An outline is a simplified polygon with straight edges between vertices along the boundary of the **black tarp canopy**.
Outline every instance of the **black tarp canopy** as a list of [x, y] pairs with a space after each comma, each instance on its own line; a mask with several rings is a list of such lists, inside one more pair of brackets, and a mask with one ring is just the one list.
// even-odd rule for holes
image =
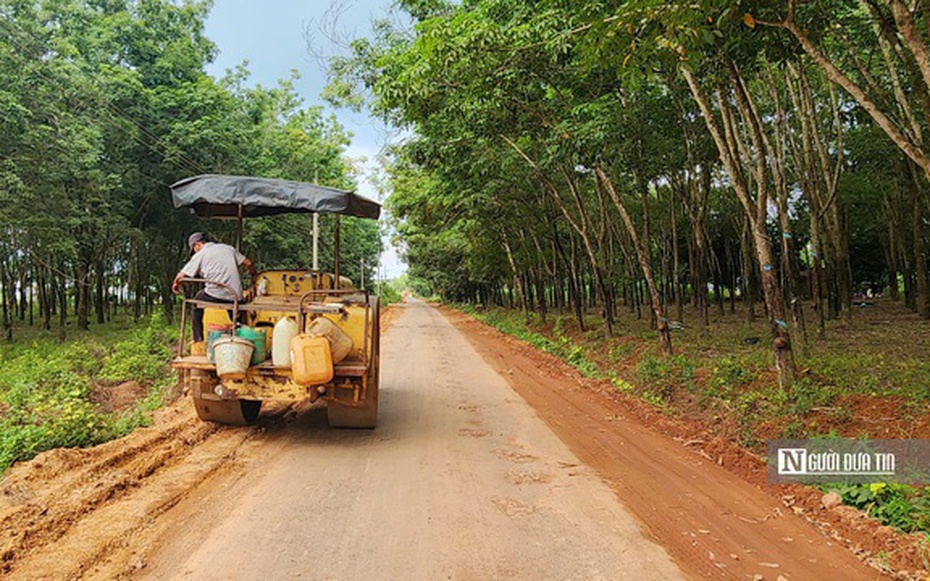
[[209, 218], [257, 217], [287, 213], [332, 213], [363, 218], [379, 219], [381, 206], [375, 202], [351, 192], [302, 182], [252, 177], [216, 175], [201, 175], [181, 180], [170, 186], [175, 208], [189, 207], [199, 216]]

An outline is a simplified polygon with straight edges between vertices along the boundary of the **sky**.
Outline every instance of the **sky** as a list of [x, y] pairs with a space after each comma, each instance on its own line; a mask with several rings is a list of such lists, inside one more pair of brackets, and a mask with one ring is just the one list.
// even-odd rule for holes
[[[345, 155], [354, 159], [366, 158], [367, 169], [359, 179], [358, 194], [383, 202], [367, 175], [375, 171], [377, 154], [386, 143], [390, 142], [393, 132], [364, 113], [356, 114], [346, 109], [333, 108], [319, 97], [326, 80], [323, 65], [315, 55], [327, 56], [344, 53], [343, 40], [370, 35], [372, 20], [398, 17], [396, 10], [391, 10], [392, 0], [312, 0], [305, 2], [290, 0], [214, 0], [214, 5], [206, 21], [206, 34], [217, 46], [219, 53], [213, 64], [207, 66], [207, 73], [219, 78], [245, 61], [250, 72], [249, 84], [272, 88], [281, 79], [289, 78], [292, 70], [298, 70], [301, 76], [294, 87], [307, 105], [323, 105], [327, 114], [332, 113], [353, 137]], [[386, 250], [382, 257], [382, 276], [387, 279], [398, 277], [406, 268], [386, 239]]]

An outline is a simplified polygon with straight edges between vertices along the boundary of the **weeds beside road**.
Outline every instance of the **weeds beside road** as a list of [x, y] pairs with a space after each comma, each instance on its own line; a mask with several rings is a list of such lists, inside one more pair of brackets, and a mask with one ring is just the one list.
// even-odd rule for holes
[[[86, 447], [117, 438], [151, 422], [150, 412], [162, 405], [164, 397], [176, 382], [176, 377], [167, 365], [171, 357], [170, 345], [177, 340], [177, 332], [160, 317], [154, 315], [148, 323], [128, 330], [113, 325], [96, 328], [93, 332], [75, 333], [71, 339], [61, 342], [53, 337], [39, 334], [29, 341], [22, 339], [14, 344], [0, 344], [0, 474], [14, 462], [30, 459], [40, 452], [59, 447]], [[121, 390], [133, 391], [123, 402], [113, 406], [113, 397]]]

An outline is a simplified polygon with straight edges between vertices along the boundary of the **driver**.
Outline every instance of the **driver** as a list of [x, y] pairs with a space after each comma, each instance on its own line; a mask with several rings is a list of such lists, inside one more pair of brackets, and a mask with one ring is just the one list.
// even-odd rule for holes
[[[172, 284], [172, 292], [177, 295], [180, 291], [180, 283], [183, 278], [202, 278], [207, 280], [204, 288], [194, 295], [193, 299], [229, 304], [242, 299], [242, 286], [239, 270], [239, 265], [245, 265], [254, 281], [256, 271], [251, 260], [229, 245], [210, 241], [202, 232], [193, 232], [188, 239], [188, 245], [193, 255], [177, 274]], [[205, 350], [202, 344], [204, 340], [203, 307], [194, 306], [192, 317], [192, 338], [194, 343], [198, 344], [198, 350]], [[195, 349], [192, 345], [192, 354]]]

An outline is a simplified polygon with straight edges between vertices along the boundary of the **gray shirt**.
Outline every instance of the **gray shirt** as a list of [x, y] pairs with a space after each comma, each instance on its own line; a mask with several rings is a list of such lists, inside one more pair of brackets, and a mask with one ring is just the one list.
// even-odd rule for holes
[[202, 278], [224, 284], [234, 289], [236, 296], [232, 296], [227, 288], [209, 282], [205, 284], [205, 292], [214, 298], [231, 301], [242, 296], [241, 282], [238, 267], [247, 258], [232, 247], [221, 243], [207, 242], [184, 266], [180, 271], [188, 277]]

